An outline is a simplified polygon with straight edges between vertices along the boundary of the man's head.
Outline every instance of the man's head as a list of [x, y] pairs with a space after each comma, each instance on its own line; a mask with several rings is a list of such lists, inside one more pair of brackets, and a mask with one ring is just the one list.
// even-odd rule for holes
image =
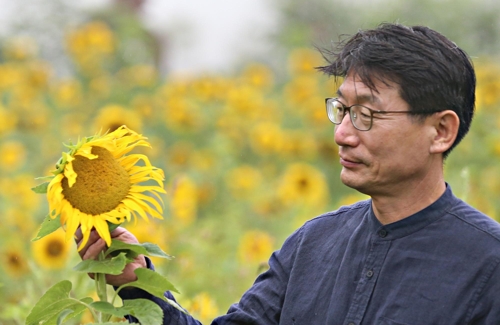
[[379, 81], [398, 85], [401, 98], [409, 104], [409, 109], [416, 117], [424, 117], [440, 111], [451, 110], [456, 113], [460, 121], [457, 137], [452, 146], [443, 153], [444, 158], [460, 142], [469, 130], [474, 111], [476, 78], [472, 64], [466, 53], [445, 37], [439, 33], [426, 27], [418, 26], [408, 27], [397, 24], [383, 24], [372, 30], [360, 31], [349, 39], [339, 44], [339, 49], [332, 51], [322, 51], [329, 64], [318, 69], [329, 75], [340, 77], [345, 77], [349, 74], [357, 76], [369, 88], [376, 92], [375, 83]]

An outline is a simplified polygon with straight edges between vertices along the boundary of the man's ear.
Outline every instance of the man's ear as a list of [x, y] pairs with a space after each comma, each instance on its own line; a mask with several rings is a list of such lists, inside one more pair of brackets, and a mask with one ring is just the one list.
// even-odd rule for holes
[[446, 110], [444, 111], [435, 113], [430, 117], [432, 120], [433, 126], [435, 129], [435, 135], [432, 141], [430, 148], [430, 153], [443, 153], [450, 148], [453, 144], [457, 136], [460, 122], [458, 115], [454, 111], [450, 110]]

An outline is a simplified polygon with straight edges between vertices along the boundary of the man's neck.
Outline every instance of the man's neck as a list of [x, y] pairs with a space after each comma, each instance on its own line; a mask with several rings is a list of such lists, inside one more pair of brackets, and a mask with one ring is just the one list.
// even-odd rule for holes
[[421, 182], [415, 186], [407, 186], [404, 191], [395, 191], [396, 195], [376, 195], [372, 196], [372, 207], [375, 215], [382, 224], [389, 224], [401, 220], [414, 214], [422, 210], [433, 203], [438, 200], [441, 195], [445, 192], [446, 186], [443, 177], [438, 177], [439, 181], [434, 180], [431, 182]]

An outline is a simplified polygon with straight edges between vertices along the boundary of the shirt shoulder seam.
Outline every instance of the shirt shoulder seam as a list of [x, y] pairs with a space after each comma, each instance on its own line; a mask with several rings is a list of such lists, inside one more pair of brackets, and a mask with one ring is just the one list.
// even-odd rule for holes
[[350, 211], [366, 208], [369, 200], [364, 200], [348, 206], [342, 206], [336, 210], [327, 212], [317, 216], [305, 222], [304, 226], [305, 225], [316, 220], [328, 217], [336, 216]]
[[466, 219], [451, 211], [447, 209], [446, 212], [449, 214], [454, 216], [458, 219], [472, 227], [480, 231], [493, 238], [498, 242], [500, 243], [500, 237], [493, 234], [487, 230], [482, 228]]

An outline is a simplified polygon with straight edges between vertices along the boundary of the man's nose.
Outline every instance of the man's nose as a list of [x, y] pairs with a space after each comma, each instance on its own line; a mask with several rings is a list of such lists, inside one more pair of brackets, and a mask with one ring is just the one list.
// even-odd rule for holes
[[335, 126], [335, 131], [334, 135], [335, 141], [339, 146], [356, 146], [359, 141], [357, 135], [357, 130], [354, 126], [351, 120], [350, 112], [347, 111], [344, 116], [340, 124]]

